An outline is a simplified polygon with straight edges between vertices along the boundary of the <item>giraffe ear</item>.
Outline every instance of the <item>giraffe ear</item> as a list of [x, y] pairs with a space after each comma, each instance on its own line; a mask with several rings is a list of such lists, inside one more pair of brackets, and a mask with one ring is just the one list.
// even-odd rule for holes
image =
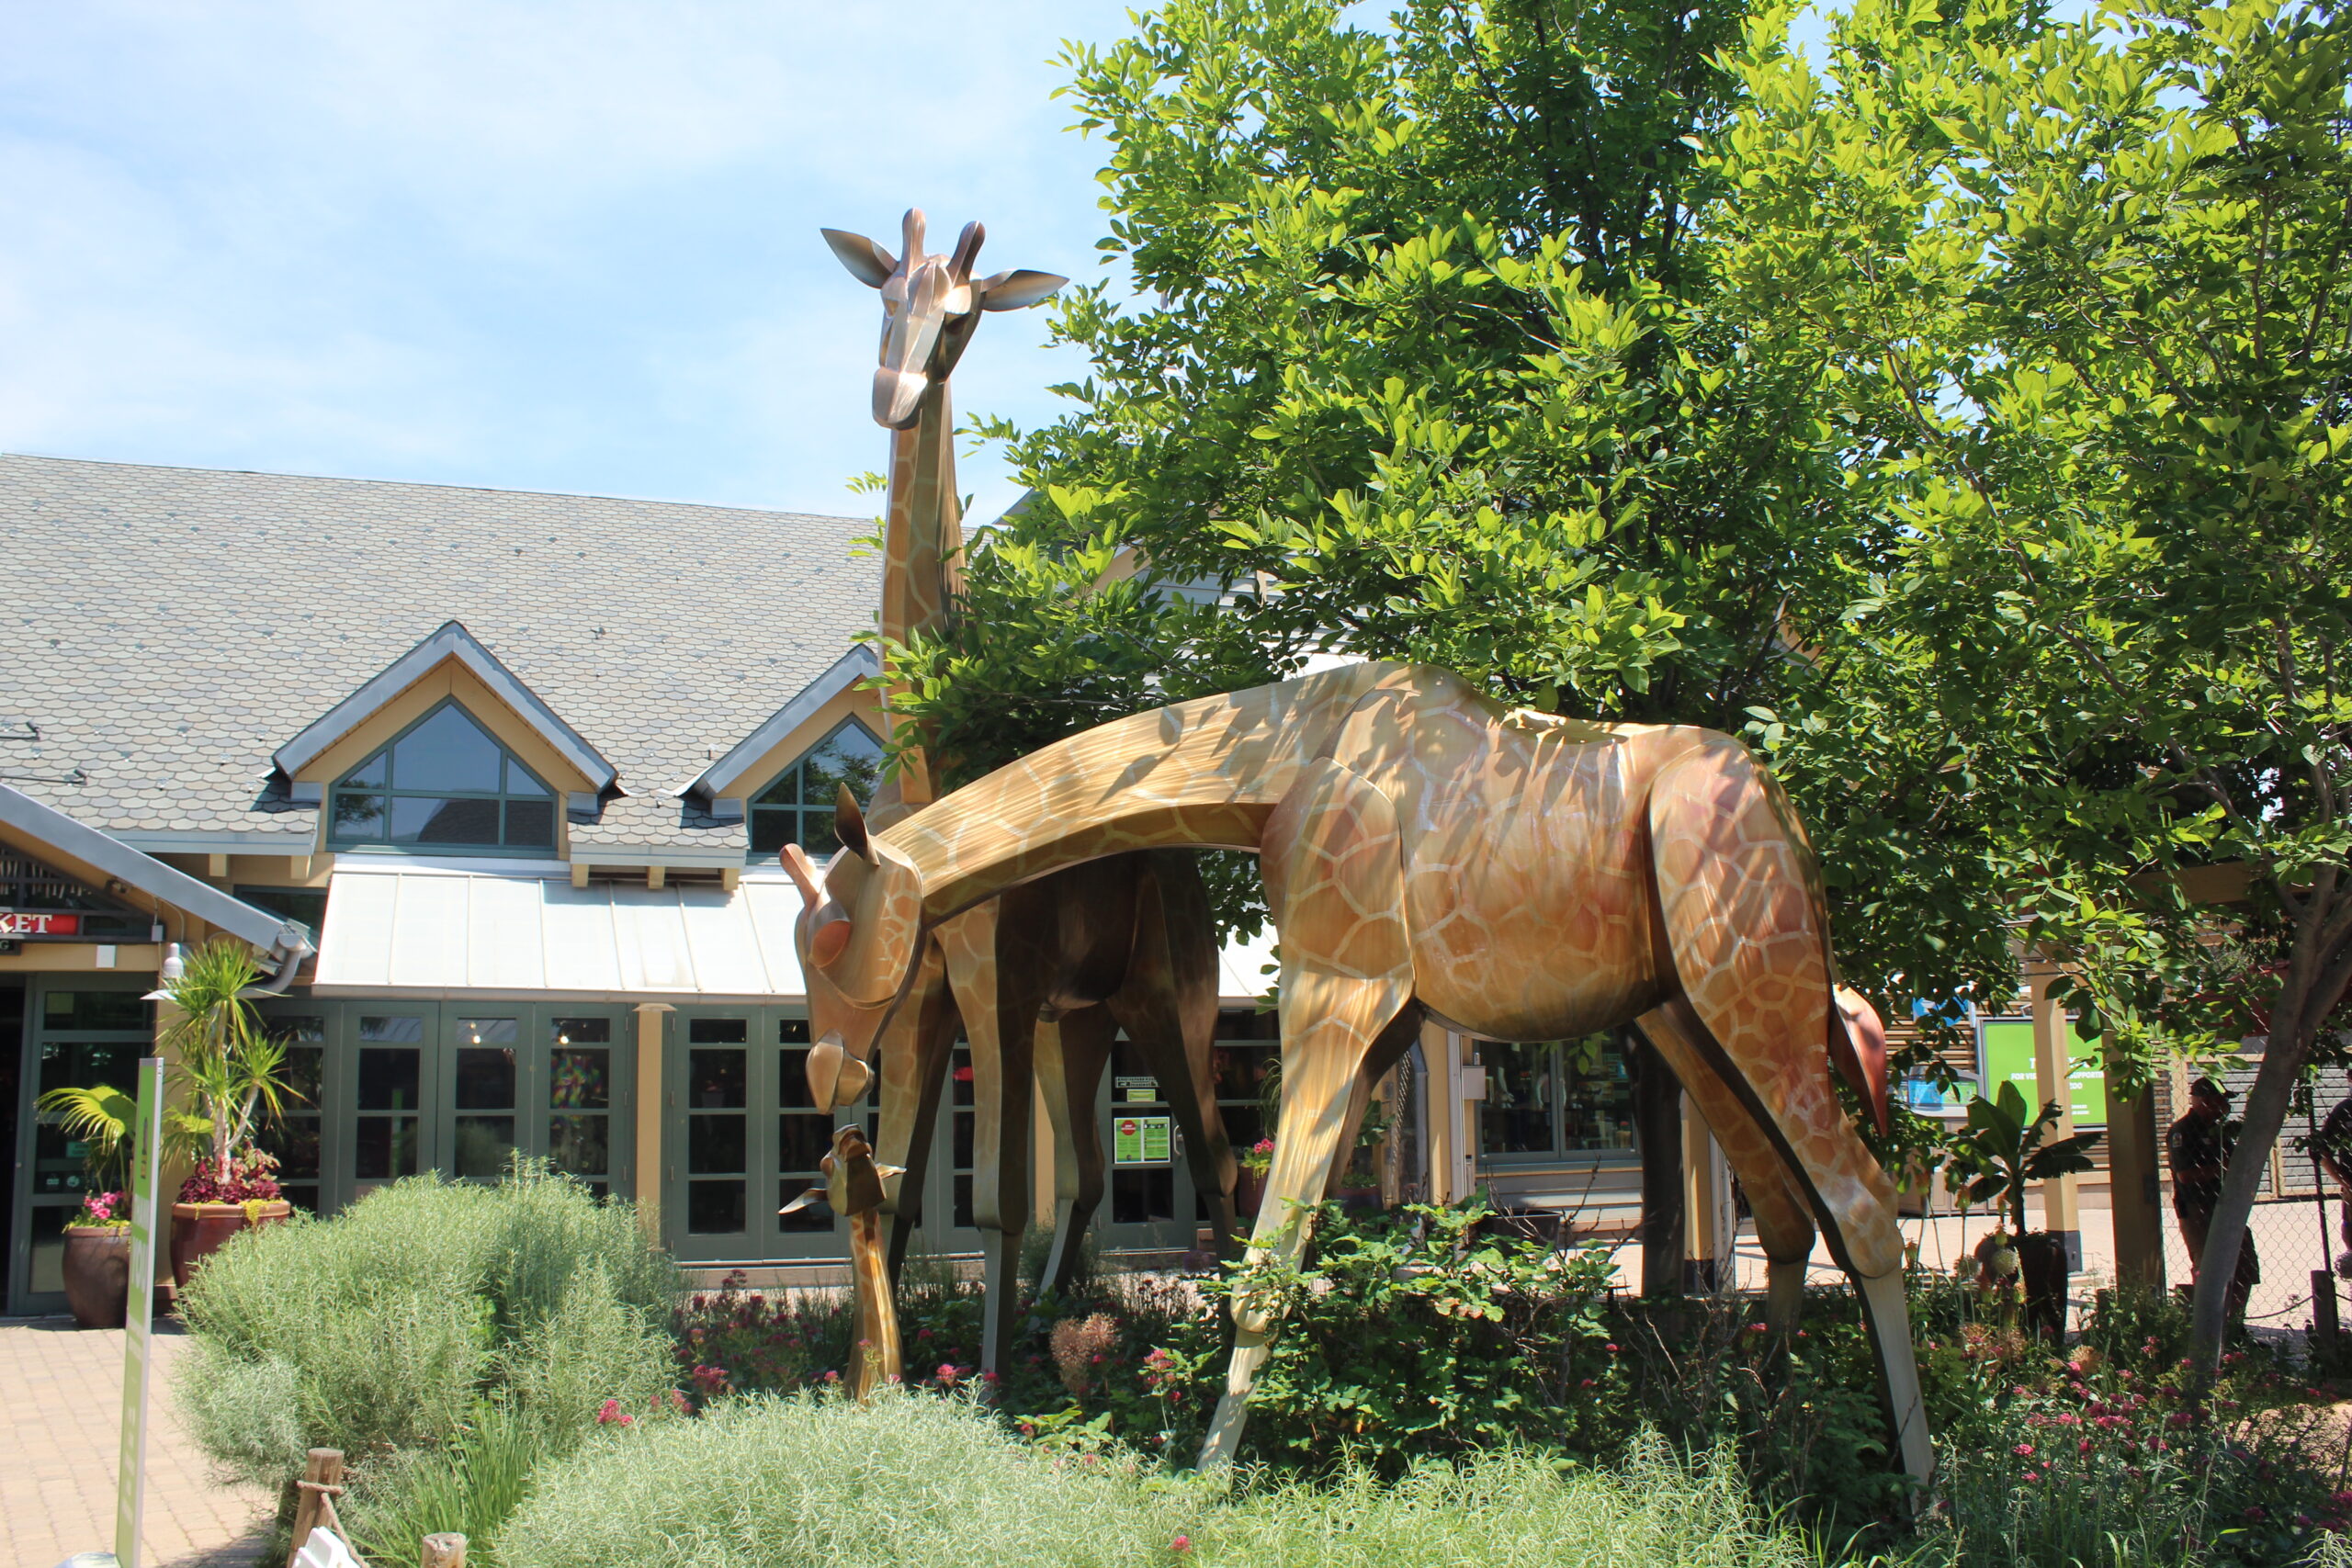
[[865, 236], [831, 229], [820, 231], [833, 253], [854, 276], [869, 287], [879, 288], [897, 269], [897, 260], [887, 250]]
[[839, 787], [835, 807], [835, 830], [842, 843], [863, 859], [871, 859], [868, 833], [863, 812], [845, 784]]
[[1018, 269], [990, 276], [976, 286], [983, 310], [997, 311], [1026, 308], [1052, 296], [1069, 281], [1065, 276], [1026, 269]]
[[820, 879], [813, 864], [804, 849], [798, 843], [787, 843], [781, 849], [780, 859], [783, 867], [801, 892], [806, 907], [813, 909], [822, 902], [825, 897]]

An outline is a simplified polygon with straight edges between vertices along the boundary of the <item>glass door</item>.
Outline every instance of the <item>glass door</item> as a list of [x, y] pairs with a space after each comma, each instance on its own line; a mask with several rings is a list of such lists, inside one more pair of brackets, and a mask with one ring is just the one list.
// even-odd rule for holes
[[139, 1059], [153, 1052], [153, 1015], [141, 990], [120, 983], [110, 987], [96, 976], [59, 976], [37, 979], [29, 993], [27, 1066], [20, 1088], [16, 1223], [10, 1226], [17, 1255], [8, 1272], [16, 1283], [10, 1312], [54, 1312], [63, 1305], [63, 1228], [88, 1192], [85, 1145], [67, 1137], [54, 1114], [37, 1112], [38, 1095], [60, 1087], [89, 1088], [102, 1085], [135, 1095]]
[[442, 1072], [428, 1071], [427, 1050], [438, 1044], [440, 1008], [431, 1003], [365, 1003], [342, 1017], [343, 1054], [352, 1069], [339, 1077], [350, 1086], [348, 1105], [336, 1105], [339, 1123], [349, 1130], [336, 1166], [334, 1201], [353, 1201], [385, 1183], [436, 1167], [444, 1157], [445, 1136], [437, 1122], [448, 1092]]
[[1098, 1220], [1104, 1247], [1123, 1249], [1181, 1250], [1192, 1248], [1196, 1235], [1198, 1203], [1168, 1098], [1172, 1087], [1162, 1084], [1125, 1033], [1116, 1040], [1099, 1111], [1107, 1118], [1103, 1142], [1111, 1164], [1104, 1212]]

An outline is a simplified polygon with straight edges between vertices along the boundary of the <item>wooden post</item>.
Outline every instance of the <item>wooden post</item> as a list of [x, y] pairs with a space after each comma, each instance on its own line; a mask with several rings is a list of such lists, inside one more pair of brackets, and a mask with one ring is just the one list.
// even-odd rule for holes
[[663, 1060], [664, 1015], [673, 1010], [668, 1003], [636, 1004], [637, 1033], [635, 1154], [635, 1194], [641, 1222], [655, 1246], [662, 1245], [663, 1133], [666, 1096]]
[[2331, 1267], [2313, 1270], [2310, 1274], [2313, 1311], [2312, 1335], [2315, 1348], [2322, 1347], [2331, 1353], [2335, 1350], [2340, 1331], [2340, 1314], [2335, 1273]]
[[[2160, 1189], [2162, 1145], [2157, 1135], [2153, 1085], [2127, 1098], [2109, 1088], [2108, 1147], [2111, 1218], [2118, 1281], [2160, 1295], [2165, 1283], [2163, 1208]], [[2110, 1067], [2109, 1083], [2116, 1081]]]
[[424, 1537], [420, 1561], [421, 1568], [465, 1568], [467, 1538], [458, 1533], [441, 1533]]
[[321, 1524], [322, 1510], [332, 1514], [331, 1497], [340, 1492], [345, 1462], [343, 1451], [330, 1449], [308, 1450], [304, 1473], [300, 1483], [287, 1568], [293, 1568], [296, 1555], [307, 1542], [312, 1530]]
[[[2030, 976], [2038, 1103], [2029, 1108], [2029, 1115], [2038, 1113], [2042, 1105], [2054, 1101], [2060, 1109], [2059, 1119], [2045, 1135], [2046, 1142], [2060, 1142], [2074, 1135], [2071, 1079], [2072, 1029], [2062, 999], [2052, 999], [2048, 992], [2059, 971], [2043, 965]], [[2070, 1270], [2083, 1268], [2076, 1177], [2069, 1173], [2038, 1182], [2042, 1201], [2042, 1229], [2064, 1240]]]

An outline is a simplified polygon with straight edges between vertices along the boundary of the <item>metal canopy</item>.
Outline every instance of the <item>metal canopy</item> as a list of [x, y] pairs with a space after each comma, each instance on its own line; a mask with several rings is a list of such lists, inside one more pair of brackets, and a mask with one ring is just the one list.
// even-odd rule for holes
[[[793, 940], [801, 895], [779, 870], [746, 870], [731, 895], [709, 884], [651, 888], [605, 882], [574, 889], [566, 866], [344, 855], [335, 864], [312, 991], [316, 995], [447, 999], [667, 1000], [753, 1005], [802, 998], [806, 992]], [[1270, 935], [1221, 954], [1220, 990], [1231, 1000], [1248, 1000], [1264, 992]]]

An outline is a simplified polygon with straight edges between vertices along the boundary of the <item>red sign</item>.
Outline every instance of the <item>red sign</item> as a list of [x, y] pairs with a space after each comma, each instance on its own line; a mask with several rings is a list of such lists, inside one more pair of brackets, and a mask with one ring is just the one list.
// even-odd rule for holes
[[53, 936], [70, 936], [79, 933], [79, 915], [6, 911], [0, 909], [0, 938]]

